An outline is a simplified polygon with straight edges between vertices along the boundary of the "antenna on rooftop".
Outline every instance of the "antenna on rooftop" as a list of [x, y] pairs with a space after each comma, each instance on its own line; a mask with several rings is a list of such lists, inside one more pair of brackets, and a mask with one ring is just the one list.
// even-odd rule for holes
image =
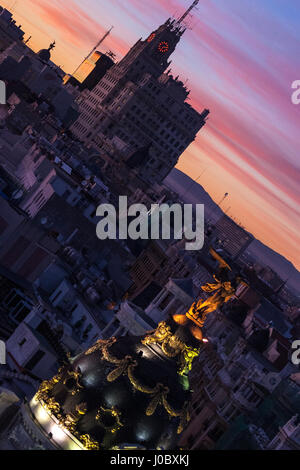
[[184, 22], [184, 21], [190, 14], [193, 9], [196, 8], [200, 0], [195, 0], [192, 4], [185, 12], [177, 21], [177, 24], [180, 25]]
[[74, 76], [78, 71], [84, 62], [89, 59], [92, 55], [104, 41], [110, 34], [114, 26], [111, 26], [111, 27], [98, 42], [95, 46], [90, 52], [83, 60], [73, 73], [72, 75], [74, 78]]

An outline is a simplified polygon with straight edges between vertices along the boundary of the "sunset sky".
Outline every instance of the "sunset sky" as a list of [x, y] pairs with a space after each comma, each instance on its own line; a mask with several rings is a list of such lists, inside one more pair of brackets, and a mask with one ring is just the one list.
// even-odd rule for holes
[[[291, 85], [294, 80], [300, 80], [300, 17], [299, 0], [201, 0], [190, 21], [193, 29], [186, 32], [172, 57], [172, 72], [188, 83], [191, 90], [190, 103], [200, 111], [206, 106], [211, 112], [209, 122], [199, 134], [196, 141], [181, 157], [178, 168], [195, 179], [206, 169], [200, 182], [217, 203], [225, 192], [231, 193], [223, 208], [230, 207], [229, 214], [239, 220], [243, 226], [264, 243], [285, 256], [300, 270], [300, 157], [299, 153], [300, 119], [300, 107], [291, 103]], [[112, 50], [121, 58], [140, 37], [145, 38], [171, 15], [180, 16], [193, 0], [59, 0], [0, 0], [2, 6], [13, 10], [15, 18], [28, 36], [33, 35], [29, 45], [35, 50], [47, 47], [55, 38], [57, 45], [51, 58], [67, 72], [72, 72], [108, 28], [114, 24], [112, 34], [102, 46], [102, 51]]]

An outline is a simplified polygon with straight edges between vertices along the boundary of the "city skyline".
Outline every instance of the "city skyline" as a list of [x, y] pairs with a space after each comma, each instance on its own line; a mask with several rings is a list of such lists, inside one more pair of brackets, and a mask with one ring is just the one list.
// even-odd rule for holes
[[10, 0], [6, 9], [0, 6], [0, 82], [3, 96], [0, 117], [0, 451], [106, 451], [111, 464], [116, 463], [115, 452], [126, 450], [129, 464], [134, 462], [131, 451], [154, 451], [154, 465], [172, 463], [163, 451], [185, 451], [187, 467], [193, 451], [246, 450], [300, 450], [300, 272], [284, 257], [267, 247], [267, 243], [297, 263], [298, 165], [296, 157], [298, 108], [290, 75], [297, 76], [291, 39], [298, 34], [293, 28], [294, 17], [287, 28], [283, 23], [293, 11], [280, 13], [280, 29], [275, 20], [283, 0], [272, 0], [279, 8], [254, 7], [257, 0], [170, 0], [145, 1], [103, 0]]
[[[199, 110], [207, 106], [211, 111], [211, 116], [206, 127], [181, 158], [177, 167], [195, 179], [207, 168], [199, 183], [218, 201], [226, 191], [230, 193], [231, 212], [256, 237], [289, 259], [299, 270], [299, 235], [297, 231], [297, 219], [300, 197], [297, 181], [299, 177], [299, 165], [297, 161], [297, 120], [300, 108], [291, 103], [291, 83], [298, 78], [299, 62], [296, 52], [296, 33], [297, 14], [291, 3], [289, 11], [283, 10], [284, 2], [280, 0], [272, 1], [272, 8], [261, 4], [255, 9], [254, 2], [247, 0], [242, 7], [236, 0], [224, 1], [202, 0], [192, 18], [193, 30], [187, 31], [172, 58], [175, 64], [172, 70], [184, 80], [189, 79], [188, 86], [191, 90], [191, 104]], [[173, 14], [178, 17], [192, 2], [155, 0], [150, 6], [134, 0], [128, 0], [126, 6], [117, 0], [112, 2], [86, 0], [87, 7], [83, 10], [77, 0], [66, 0], [62, 6], [59, 2], [43, 0], [23, 0], [21, 4], [16, 3], [13, 12], [15, 18], [22, 23], [26, 36], [32, 35], [31, 46], [35, 51], [48, 45], [55, 38], [58, 46], [53, 53], [53, 60], [68, 72], [72, 72], [105, 31], [114, 23], [115, 28], [102, 47], [103, 52], [111, 48], [120, 59], [140, 36], [144, 37], [169, 16]], [[15, 2], [1, 1], [2, 6], [11, 8]], [[194, 59], [196, 54], [200, 62]]]

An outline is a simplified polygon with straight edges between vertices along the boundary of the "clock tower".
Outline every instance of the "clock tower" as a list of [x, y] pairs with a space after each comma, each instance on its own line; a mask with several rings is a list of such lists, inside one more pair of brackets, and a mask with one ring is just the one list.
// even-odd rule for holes
[[150, 34], [146, 41], [148, 49], [148, 53], [150, 57], [158, 63], [163, 66], [168, 66], [167, 62], [170, 56], [174, 51], [181, 37], [185, 30], [173, 20], [168, 19], [166, 23], [156, 31]]
[[165, 71], [170, 64], [169, 59], [172, 53], [173, 53], [183, 34], [186, 30], [186, 26], [184, 25], [184, 21], [198, 4], [200, 0], [195, 0], [193, 3], [178, 20], [169, 18], [167, 21], [156, 30], [151, 33], [146, 40], [140, 39], [131, 49], [121, 62], [125, 64], [129, 63], [138, 57], [142, 57], [150, 61], [150, 64], [156, 64], [159, 75]]
[[182, 36], [185, 30], [186, 29], [179, 24], [174, 20], [169, 19], [156, 30], [151, 33], [145, 40], [141, 39], [134, 45], [123, 59], [119, 63], [120, 68], [129, 72], [129, 68], [134, 72], [139, 69], [142, 72], [148, 71], [158, 77], [169, 67], [171, 63], [169, 60], [171, 55], [174, 51]]
[[171, 62], [170, 58], [186, 29], [184, 21], [200, 0], [196, 0], [179, 20], [169, 19], [146, 37], [138, 40], [121, 60], [110, 68], [94, 89], [88, 93], [84, 92], [78, 100], [81, 114], [71, 129], [74, 135], [87, 145], [94, 148], [101, 153], [103, 148], [111, 148], [111, 160], [120, 159], [126, 161], [126, 157], [145, 147], [151, 148], [147, 159], [138, 171], [138, 176], [151, 185], [162, 182], [176, 164], [181, 154], [195, 139], [198, 132], [205, 124], [209, 111], [204, 109], [200, 114], [187, 101], [190, 92], [178, 77], [174, 78], [169, 71]]

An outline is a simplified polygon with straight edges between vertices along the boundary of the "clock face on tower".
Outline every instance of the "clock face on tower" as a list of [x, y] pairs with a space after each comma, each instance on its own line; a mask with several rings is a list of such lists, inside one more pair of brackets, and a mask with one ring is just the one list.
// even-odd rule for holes
[[158, 48], [159, 52], [164, 53], [166, 53], [169, 49], [169, 44], [165, 41], [163, 41], [159, 43]]

